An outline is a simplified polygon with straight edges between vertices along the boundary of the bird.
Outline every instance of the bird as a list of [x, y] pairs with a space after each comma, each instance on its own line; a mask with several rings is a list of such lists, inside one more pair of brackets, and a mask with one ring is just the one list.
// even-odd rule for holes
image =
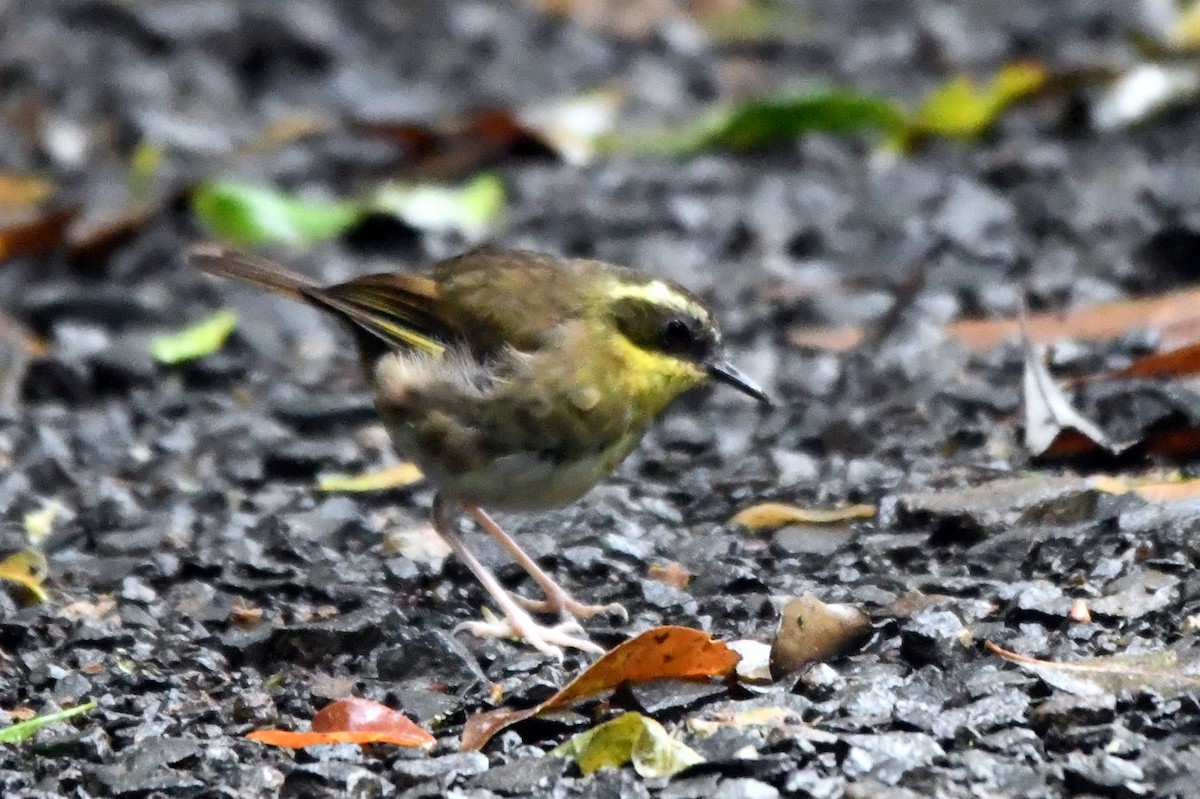
[[[483, 637], [514, 637], [561, 661], [566, 648], [601, 654], [578, 621], [606, 612], [629, 618], [620, 604], [598, 605], [581, 603], [544, 571], [485, 510], [540, 511], [571, 504], [612, 472], [640, 442], [649, 427], [678, 395], [711, 381], [728, 385], [768, 407], [772, 402], [765, 391], [725, 359], [720, 328], [711, 310], [698, 296], [671, 281], [607, 262], [521, 250], [477, 249], [435, 263], [424, 271], [369, 274], [326, 286], [269, 259], [206, 242], [189, 250], [189, 262], [210, 275], [241, 280], [328, 312], [344, 321], [352, 334], [381, 419], [400, 455], [415, 462], [435, 489], [432, 524], [495, 602], [504, 618], [466, 622], [455, 629]], [[508, 591], [465, 544], [457, 525], [464, 512], [508, 552], [546, 596], [536, 601]], [[543, 625], [532, 613], [559, 613], [558, 624]]]

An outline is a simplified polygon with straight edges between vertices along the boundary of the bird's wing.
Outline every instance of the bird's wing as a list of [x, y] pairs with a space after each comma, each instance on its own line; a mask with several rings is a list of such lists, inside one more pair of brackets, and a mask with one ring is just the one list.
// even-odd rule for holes
[[391, 348], [412, 349], [438, 356], [460, 335], [441, 313], [441, 293], [435, 280], [422, 275], [387, 273], [364, 276], [324, 288], [308, 288], [303, 291], [310, 300], [341, 314]]
[[[441, 293], [437, 281], [429, 277], [412, 274], [382, 274], [370, 275], [327, 287], [318, 286], [309, 278], [267, 259], [211, 244], [193, 247], [189, 258], [199, 268], [211, 274], [243, 280], [299, 301], [316, 305], [343, 317], [370, 335], [359, 343], [378, 342], [390, 349], [410, 349], [439, 356], [457, 336], [452, 326], [439, 312]], [[370, 352], [379, 346], [368, 346]]]
[[582, 271], [589, 262], [573, 261], [528, 251], [478, 249], [436, 264], [431, 271], [441, 291], [440, 315], [455, 330], [463, 331], [462, 339], [477, 356], [486, 357], [510, 348], [528, 352], [538, 350], [554, 337], [559, 324], [584, 315]]

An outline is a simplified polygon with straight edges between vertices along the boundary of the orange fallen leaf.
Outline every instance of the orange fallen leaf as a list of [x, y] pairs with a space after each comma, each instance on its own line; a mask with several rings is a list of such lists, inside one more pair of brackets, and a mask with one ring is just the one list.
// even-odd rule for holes
[[673, 561], [664, 565], [658, 564], [651, 564], [647, 571], [647, 575], [650, 579], [655, 580], [679, 589], [686, 588], [690, 581], [691, 575], [683, 566]]
[[348, 697], [329, 704], [315, 714], [312, 721], [312, 731], [307, 733], [272, 729], [254, 731], [246, 735], [248, 739], [272, 745], [290, 748], [301, 748], [318, 744], [345, 743], [388, 743], [412, 747], [430, 747], [436, 743], [436, 739], [405, 716], [377, 702], [359, 697]]
[[1175, 377], [1200, 375], [1200, 342], [1161, 352], [1152, 353], [1136, 360], [1127, 367], [1112, 373], [1106, 377]]
[[481, 749], [495, 734], [511, 725], [553, 709], [565, 707], [580, 700], [611, 691], [625, 683], [636, 683], [662, 679], [699, 679], [728, 676], [736, 667], [740, 657], [724, 643], [712, 639], [707, 632], [679, 626], [663, 626], [646, 631], [609, 651], [551, 698], [533, 707], [519, 710], [500, 709], [475, 715], [466, 721], [459, 749], [464, 751]]
[[[1065, 312], [1050, 312], [1032, 315], [1028, 319], [1029, 338], [1035, 343], [1050, 344], [1061, 340], [1106, 341], [1132, 331], [1150, 329], [1158, 331], [1162, 348], [1175, 348], [1194, 343], [1200, 338], [1200, 286], [1152, 297], [1097, 304]], [[948, 338], [959, 340], [972, 350], [987, 350], [1006, 341], [1015, 341], [1020, 338], [1020, 322], [1014, 317], [958, 320], [947, 325], [945, 331]], [[796, 328], [790, 332], [789, 338], [794, 346], [836, 352], [849, 351], [864, 337], [861, 328], [843, 326], [831, 328]]]
[[781, 503], [761, 503], [741, 510], [730, 519], [730, 524], [743, 526], [750, 530], [769, 529], [795, 524], [833, 524], [856, 520], [873, 518], [876, 512], [875, 506], [867, 504], [858, 504], [837, 508], [807, 508]]

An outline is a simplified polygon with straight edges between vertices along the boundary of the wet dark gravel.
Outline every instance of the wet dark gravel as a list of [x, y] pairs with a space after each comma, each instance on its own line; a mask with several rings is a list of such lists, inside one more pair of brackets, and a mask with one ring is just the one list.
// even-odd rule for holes
[[[619, 157], [582, 169], [540, 159], [501, 164], [512, 205], [496, 242], [634, 264], [685, 282], [713, 300], [739, 362], [782, 400], [766, 417], [724, 391], [685, 399], [614, 478], [569, 509], [510, 521], [540, 560], [590, 601], [625, 603], [631, 623], [589, 625], [605, 645], [659, 623], [700, 626], [720, 637], [770, 639], [777, 621], [770, 597], [809, 592], [870, 611], [878, 629], [865, 650], [764, 688], [631, 690], [617, 700], [674, 726], [707, 709], [784, 705], [826, 735], [730, 729], [690, 742], [711, 761], [664, 783], [621, 769], [588, 776], [544, 752], [588, 721], [533, 722], [501, 734], [483, 754], [455, 752], [464, 717], [487, 708], [493, 684], [522, 704], [545, 699], [585, 662], [575, 655], [562, 667], [515, 645], [451, 636], [455, 623], [476, 617], [485, 596], [460, 563], [416, 560], [387, 548], [387, 533], [423, 524], [432, 495], [427, 487], [348, 499], [314, 492], [317, 473], [362, 471], [389, 463], [345, 337], [314, 314], [191, 273], [179, 255], [200, 233], [182, 205], [170, 205], [95, 265], [60, 255], [12, 260], [0, 269], [0, 306], [50, 342], [0, 416], [0, 544], [20, 547], [23, 515], [55, 500], [63, 505], [49, 541], [51, 602], [28, 608], [0, 592], [0, 708], [49, 711], [95, 697], [101, 709], [0, 754], [0, 789], [5, 797], [508, 796], [757, 797], [1194, 796], [1200, 792], [1196, 696], [1077, 696], [1056, 690], [981, 649], [986, 639], [1031, 656], [1067, 659], [1194, 644], [1200, 507], [1103, 495], [1052, 465], [1038, 479], [952, 495], [938, 494], [1030, 472], [1016, 425], [1022, 356], [1014, 346], [976, 355], [940, 338], [933, 323], [965, 313], [1012, 313], [1023, 282], [1038, 308], [1165, 290], [1196, 280], [1200, 146], [1194, 108], [1124, 133], [1094, 134], [1077, 104], [1058, 99], [1015, 110], [980, 144], [933, 143], [908, 157], [880, 158], [867, 143], [818, 136], [762, 155], [706, 155], [680, 162]], [[237, 175], [345, 192], [399, 169], [394, 152], [354, 137], [319, 139], [248, 159], [223, 155], [271, 121], [301, 109], [355, 118], [440, 118], [481, 105], [516, 107], [614, 82], [628, 91], [627, 125], [682, 118], [734, 90], [833, 80], [914, 100], [956, 69], [986, 73], [1022, 55], [1066, 67], [1130, 63], [1139, 7], [1127, 2], [809, 2], [798, 41], [718, 46], [675, 26], [630, 42], [508, 2], [0, 2], [0, 114], [15, 133], [0, 137], [4, 169], [52, 175], [68, 199], [103, 207], [130, 144], [145, 139], [164, 147], [168, 173]], [[348, 745], [291, 753], [243, 740], [251, 728], [298, 725], [329, 700], [352, 692], [398, 706], [440, 737], [433, 755]], [[389, 232], [282, 256], [324, 277], [430, 261], [465, 246], [452, 236]], [[926, 266], [926, 287], [898, 330], [873, 351], [841, 356], [798, 352], [785, 343], [790, 326], [875, 320], [917, 258]], [[723, 524], [735, 511], [762, 499], [818, 504], [877, 501], [881, 515], [848, 533], [751, 535]], [[157, 366], [145, 353], [146, 338], [221, 305], [236, 306], [245, 321], [222, 353], [176, 369]], [[1091, 409], [1123, 433], [1176, 413], [1200, 419], [1195, 394], [1149, 390], [1137, 404], [1097, 397]], [[648, 563], [678, 561], [694, 578], [682, 591], [647, 578]], [[1077, 352], [1080, 363], [1118, 363], [1137, 341]], [[484, 543], [480, 548], [505, 579], [524, 589], [519, 571]], [[1092, 622], [1067, 621], [1073, 599], [1088, 599]], [[40, 136], [16, 122], [40, 117]]]

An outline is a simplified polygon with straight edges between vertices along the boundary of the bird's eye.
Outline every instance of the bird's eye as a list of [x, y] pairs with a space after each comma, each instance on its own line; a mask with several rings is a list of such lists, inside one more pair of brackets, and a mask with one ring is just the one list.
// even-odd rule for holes
[[696, 339], [691, 328], [684, 320], [677, 318], [671, 318], [664, 325], [662, 333], [664, 349], [671, 352], [686, 352], [695, 348]]

